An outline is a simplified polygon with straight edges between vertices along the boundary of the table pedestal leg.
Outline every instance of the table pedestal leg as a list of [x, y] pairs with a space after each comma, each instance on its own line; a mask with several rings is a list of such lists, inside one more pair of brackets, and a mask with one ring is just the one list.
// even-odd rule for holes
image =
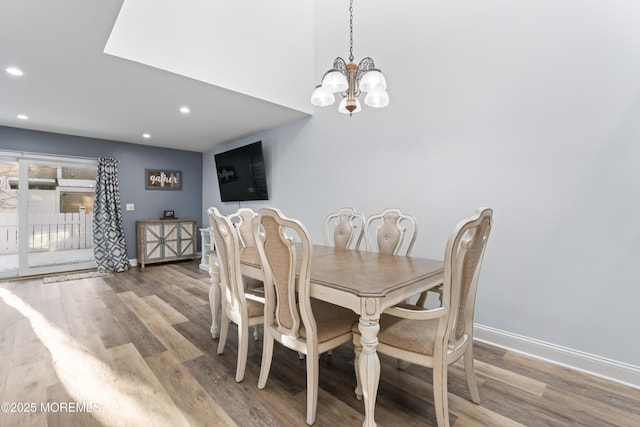
[[210, 263], [210, 275], [211, 285], [209, 291], [209, 299], [212, 318], [212, 323], [210, 329], [211, 334], [214, 339], [219, 337], [219, 332], [220, 330], [218, 322], [218, 314], [220, 306], [220, 279], [218, 266], [213, 263]]
[[375, 427], [376, 425], [374, 418], [375, 404], [380, 375], [380, 362], [376, 351], [376, 347], [378, 343], [377, 335], [380, 328], [378, 319], [364, 319], [361, 317], [359, 324], [359, 328], [361, 335], [361, 342], [362, 350], [359, 361], [359, 374], [362, 387], [363, 400], [365, 405], [365, 419], [362, 427]]

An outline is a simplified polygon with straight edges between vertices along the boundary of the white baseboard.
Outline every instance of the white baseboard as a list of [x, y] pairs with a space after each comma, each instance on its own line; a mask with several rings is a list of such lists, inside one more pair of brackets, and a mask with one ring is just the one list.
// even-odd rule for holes
[[474, 323], [474, 338], [479, 341], [524, 354], [596, 376], [626, 385], [640, 390], [640, 367], [612, 360], [564, 347], [504, 331]]

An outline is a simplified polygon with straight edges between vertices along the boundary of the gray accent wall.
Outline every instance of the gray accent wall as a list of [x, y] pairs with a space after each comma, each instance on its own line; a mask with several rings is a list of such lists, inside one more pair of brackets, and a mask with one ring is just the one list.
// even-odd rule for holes
[[[13, 151], [98, 158], [99, 157], [111, 157], [119, 160], [118, 168], [124, 227], [128, 259], [136, 258], [136, 236], [135, 221], [145, 219], [159, 219], [165, 210], [174, 210], [177, 217], [197, 219], [201, 227], [202, 209], [202, 153], [97, 139], [60, 134], [35, 131], [0, 126], [0, 149]], [[145, 169], [161, 169], [180, 170], [183, 174], [183, 190], [145, 190]], [[135, 211], [126, 211], [125, 205], [132, 202], [135, 206]]]

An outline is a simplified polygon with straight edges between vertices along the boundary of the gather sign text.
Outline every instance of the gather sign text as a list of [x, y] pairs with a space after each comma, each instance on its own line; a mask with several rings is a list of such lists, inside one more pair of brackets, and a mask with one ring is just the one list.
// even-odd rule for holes
[[146, 189], [181, 189], [182, 185], [181, 172], [173, 170], [156, 170], [146, 169]]

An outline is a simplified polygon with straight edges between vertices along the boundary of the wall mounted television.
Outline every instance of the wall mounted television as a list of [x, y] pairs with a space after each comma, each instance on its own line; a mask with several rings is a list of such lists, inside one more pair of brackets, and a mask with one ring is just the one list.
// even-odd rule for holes
[[215, 155], [215, 160], [218, 178], [220, 193], [222, 202], [262, 200], [268, 200], [268, 196], [265, 166], [262, 148], [262, 140], [257, 142], [224, 152]]

